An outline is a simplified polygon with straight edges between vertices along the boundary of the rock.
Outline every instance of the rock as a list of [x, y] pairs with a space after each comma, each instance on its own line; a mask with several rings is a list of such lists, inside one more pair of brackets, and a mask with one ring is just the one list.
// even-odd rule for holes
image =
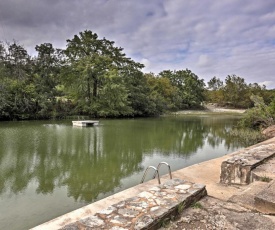
[[275, 125], [273, 125], [263, 130], [262, 133], [263, 134], [267, 137], [270, 138], [275, 137]]

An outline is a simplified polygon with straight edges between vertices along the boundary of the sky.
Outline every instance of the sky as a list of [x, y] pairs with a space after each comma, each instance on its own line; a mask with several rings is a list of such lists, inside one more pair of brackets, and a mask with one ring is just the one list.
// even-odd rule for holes
[[245, 79], [246, 83], [254, 83], [265, 84], [268, 89], [275, 89], [275, 0], [0, 0], [0, 41], [12, 42], [14, 40], [25, 47], [32, 56], [36, 55], [34, 47], [43, 43], [52, 43], [55, 48], [66, 49], [66, 39], [72, 39], [74, 35], [85, 30], [89, 30], [98, 34], [99, 38], [104, 38], [114, 41], [116, 46], [123, 48], [127, 56], [145, 65], [144, 72], [152, 72], [156, 74], [164, 70], [180, 70], [189, 69], [206, 83], [215, 76], [223, 80], [229, 75], [236, 75]]

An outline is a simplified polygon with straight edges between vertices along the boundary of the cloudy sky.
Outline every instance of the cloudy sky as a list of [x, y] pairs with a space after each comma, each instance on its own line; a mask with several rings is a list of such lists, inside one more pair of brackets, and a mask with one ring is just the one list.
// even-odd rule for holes
[[247, 83], [263, 83], [269, 88], [275, 88], [275, 0], [270, 0], [0, 0], [0, 41], [17, 41], [27, 49], [31, 55], [35, 55], [34, 46], [47, 42], [51, 43], [57, 48], [66, 48], [66, 39], [71, 39], [76, 34], [85, 30], [91, 30], [100, 36], [115, 41], [116, 46], [121, 46], [126, 54], [134, 60], [146, 64], [144, 71], [158, 73], [163, 70], [169, 70], [189, 69], [207, 82], [214, 76], [224, 80], [227, 75], [235, 74], [245, 79]]

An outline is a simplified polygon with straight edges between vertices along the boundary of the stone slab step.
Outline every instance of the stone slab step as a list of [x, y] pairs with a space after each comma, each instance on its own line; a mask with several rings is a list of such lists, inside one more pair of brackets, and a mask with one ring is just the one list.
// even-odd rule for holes
[[64, 230], [89, 229], [107, 229], [118, 230], [133, 229], [137, 230], [144, 229], [158, 229], [161, 223], [174, 216], [188, 207], [192, 204], [198, 201], [207, 194], [205, 187], [205, 185], [188, 182], [180, 179], [173, 179], [167, 181], [163, 184], [151, 188], [138, 194], [138, 195], [124, 200], [112, 205], [105, 209], [100, 211], [95, 214], [75, 222], [67, 225], [62, 228]]
[[273, 158], [269, 159], [266, 161], [261, 165], [260, 165], [251, 171], [252, 181], [259, 181], [270, 182], [271, 180], [275, 180], [275, 157], [271, 157]]
[[240, 191], [236, 193], [227, 200], [230, 202], [235, 203], [241, 206], [254, 211], [256, 212], [260, 212], [262, 211], [258, 210], [255, 204], [255, 196], [268, 187], [269, 183], [261, 181], [254, 181], [254, 182], [246, 186], [242, 186], [242, 190], [241, 188]]
[[269, 183], [267, 187], [265, 188], [255, 196], [255, 204], [258, 210], [259, 210], [264, 213], [271, 214], [275, 214], [275, 182], [273, 179], [273, 181]]

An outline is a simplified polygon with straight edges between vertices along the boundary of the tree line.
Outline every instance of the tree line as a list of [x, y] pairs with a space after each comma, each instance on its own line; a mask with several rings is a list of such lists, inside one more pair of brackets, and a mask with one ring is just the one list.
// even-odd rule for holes
[[15, 42], [8, 43], [0, 42], [0, 120], [44, 119], [55, 118], [61, 118], [73, 115], [85, 115], [95, 117], [123, 117], [154, 116], [162, 114], [167, 111], [200, 108], [205, 101], [235, 107], [250, 107], [254, 105], [249, 98], [252, 93], [261, 96], [268, 104], [274, 97], [274, 90], [268, 90], [256, 83], [247, 85], [244, 79], [234, 75], [226, 77], [225, 84], [219, 79], [214, 76], [208, 83], [208, 87], [198, 76], [188, 69], [175, 71], [165, 70], [156, 75], [152, 73], [142, 73], [144, 65], [133, 60], [125, 55], [122, 47], [116, 47], [113, 41], [98, 37], [97, 33], [87, 30], [67, 40], [66, 49], [54, 48], [51, 43], [46, 43], [35, 46], [36, 56], [31, 57], [23, 46]]

